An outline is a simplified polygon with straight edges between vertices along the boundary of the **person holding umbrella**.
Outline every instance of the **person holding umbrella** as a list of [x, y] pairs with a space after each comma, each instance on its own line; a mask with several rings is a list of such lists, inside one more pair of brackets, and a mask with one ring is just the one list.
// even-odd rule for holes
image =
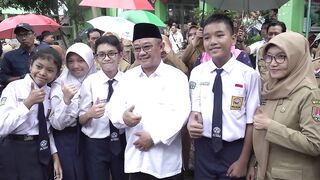
[[4, 86], [5, 86], [9, 83], [15, 80], [22, 79], [28, 72], [29, 74], [30, 57], [34, 54], [36, 47], [34, 43], [36, 36], [32, 28], [29, 24], [25, 23], [21, 23], [16, 26], [14, 32], [21, 46], [17, 49], [9, 52], [5, 54], [0, 66], [0, 83]]

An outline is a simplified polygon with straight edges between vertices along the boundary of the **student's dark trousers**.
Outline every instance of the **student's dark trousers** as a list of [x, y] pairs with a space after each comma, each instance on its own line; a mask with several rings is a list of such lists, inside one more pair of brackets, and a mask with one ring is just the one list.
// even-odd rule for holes
[[53, 174], [52, 161], [48, 166], [44, 166], [40, 164], [38, 157], [38, 145], [37, 140], [28, 140], [28, 141], [12, 139], [10, 136], [0, 139], [0, 180], [45, 180], [53, 178]]
[[123, 133], [120, 137], [122, 143], [122, 149], [119, 155], [115, 155], [110, 152], [110, 139], [109, 137], [101, 139], [96, 139], [85, 136], [84, 140], [84, 144], [85, 154], [84, 153], [86, 171], [88, 180], [110, 180], [110, 172], [113, 180], [127, 180], [129, 176], [124, 173], [124, 148], [123, 144], [125, 143], [125, 136]]
[[242, 151], [243, 143], [243, 139], [238, 140], [230, 142], [223, 141], [223, 148], [216, 154], [213, 147], [212, 139], [204, 137], [194, 140], [195, 146], [195, 180], [245, 180], [245, 178], [231, 178], [226, 175], [229, 168], [236, 160], [238, 160]]
[[130, 180], [183, 180], [183, 178], [182, 173], [180, 173], [176, 175], [170, 177], [159, 179], [151, 175], [139, 172], [140, 173], [134, 173], [130, 174]]

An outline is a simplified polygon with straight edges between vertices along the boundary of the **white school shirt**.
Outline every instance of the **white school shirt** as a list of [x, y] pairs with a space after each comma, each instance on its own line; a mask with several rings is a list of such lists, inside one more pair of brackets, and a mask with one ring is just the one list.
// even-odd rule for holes
[[[87, 77], [83, 83], [80, 91], [79, 112], [80, 116], [87, 112], [89, 108], [91, 108], [98, 98], [101, 103], [107, 104], [106, 100], [108, 96], [108, 83], [109, 77], [101, 70]], [[87, 124], [82, 125], [82, 132], [86, 135], [91, 138], [97, 138], [99, 139], [108, 137], [110, 134], [109, 119], [105, 112], [102, 117], [98, 118], [93, 118], [86, 123]], [[117, 85], [121, 80], [123, 73], [119, 71], [114, 78], [116, 80], [113, 84], [113, 88], [115, 93], [117, 90]]]
[[[223, 113], [222, 122], [222, 139], [229, 142], [237, 140], [245, 136], [246, 125], [253, 122], [253, 116], [259, 103], [260, 91], [260, 78], [255, 70], [238, 61], [233, 57], [222, 67], [223, 71], [221, 74], [223, 95], [222, 96], [222, 109]], [[192, 107], [192, 111], [201, 112], [203, 119], [203, 136], [211, 138], [214, 96], [212, 91], [217, 69], [212, 60], [201, 64], [192, 70], [190, 78], [190, 88]]]
[[[35, 88], [39, 88], [36, 84], [28, 74], [24, 79], [14, 81], [8, 84], [8, 85], [3, 91], [1, 96], [0, 105], [0, 137], [4, 137], [10, 134], [25, 135], [39, 135], [38, 118], [37, 119], [38, 109], [38, 104], [34, 104], [29, 110], [23, 103], [23, 102], [29, 95], [31, 91], [31, 84], [33, 83]], [[49, 98], [50, 94], [50, 87], [44, 85], [44, 89], [46, 94], [45, 98], [43, 102], [44, 106], [44, 111], [47, 118], [51, 110], [50, 102]], [[47, 127], [49, 134], [50, 146], [51, 154], [57, 153], [57, 151], [50, 127], [49, 121], [47, 121]]]
[[51, 99], [51, 106], [53, 107], [50, 115], [49, 118], [52, 127], [58, 130], [62, 130], [67, 127], [75, 127], [77, 124], [77, 119], [75, 118], [79, 117], [79, 108], [78, 103], [79, 105], [80, 90], [77, 91], [77, 92], [71, 100], [71, 102], [69, 105], [65, 104], [64, 100], [63, 99], [63, 93], [61, 89], [61, 84], [55, 83], [52, 84]]
[[[114, 125], [119, 128], [126, 128], [127, 145], [125, 151], [125, 172], [128, 173], [142, 172], [160, 178], [170, 177], [181, 172], [182, 162], [182, 152], [180, 131], [187, 119], [191, 108], [189, 94], [187, 77], [179, 70], [171, 66], [164, 64], [162, 61], [155, 72], [148, 77], [142, 70], [140, 65], [126, 72], [123, 79], [119, 84], [117, 91], [115, 91], [108, 106], [107, 112]], [[132, 144], [138, 139], [134, 134], [141, 131], [147, 131], [150, 135], [155, 145], [147, 151], [141, 151]], [[127, 127], [124, 123], [122, 118], [124, 111], [135, 104], [134, 112], [142, 116], [141, 122], [134, 127]]]

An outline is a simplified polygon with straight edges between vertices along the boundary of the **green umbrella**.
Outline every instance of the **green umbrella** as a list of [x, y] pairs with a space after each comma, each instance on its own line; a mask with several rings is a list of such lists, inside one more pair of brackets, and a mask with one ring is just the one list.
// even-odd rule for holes
[[119, 16], [124, 18], [134, 23], [149, 23], [153, 24], [157, 26], [165, 27], [166, 26], [161, 20], [161, 19], [154, 14], [148, 11], [140, 10], [127, 10], [129, 11], [125, 11], [119, 15]]

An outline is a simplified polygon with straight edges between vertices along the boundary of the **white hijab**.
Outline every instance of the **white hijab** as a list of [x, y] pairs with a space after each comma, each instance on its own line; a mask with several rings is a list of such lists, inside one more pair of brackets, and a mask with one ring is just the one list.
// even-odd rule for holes
[[95, 72], [94, 58], [92, 49], [87, 45], [83, 43], [75, 43], [67, 49], [66, 56], [66, 65], [68, 61], [67, 57], [70, 52], [77, 54], [84, 59], [87, 64], [89, 68], [89, 69], [85, 76], [78, 78], [72, 75], [67, 66], [64, 68], [61, 74], [56, 80], [54, 83], [56, 83], [60, 86], [62, 80], [64, 83], [65, 84], [73, 84], [78, 88], [79, 88], [86, 77]]

